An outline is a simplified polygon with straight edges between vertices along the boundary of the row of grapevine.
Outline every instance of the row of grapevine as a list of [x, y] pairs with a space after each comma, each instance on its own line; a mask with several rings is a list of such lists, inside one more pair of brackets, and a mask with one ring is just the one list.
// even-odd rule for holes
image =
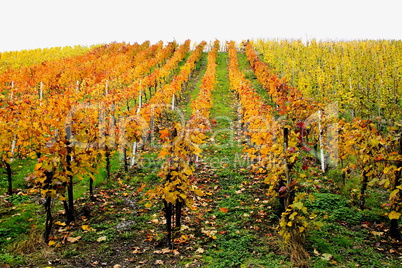
[[8, 84], [8, 92], [10, 96], [12, 91], [15, 98], [19, 95], [25, 96], [29, 94], [38, 95], [39, 91], [45, 92], [49, 95], [62, 93], [67, 90], [76, 89], [77, 87], [89, 86], [93, 85], [120, 73], [132, 66], [132, 62], [137, 53], [149, 47], [149, 42], [144, 42], [142, 45], [134, 44], [133, 45], [115, 44], [106, 45], [95, 48], [85, 54], [70, 58], [65, 58], [54, 61], [44, 62], [18, 69], [10, 69], [0, 74], [0, 80], [2, 87]]
[[[19, 99], [10, 100], [0, 111], [3, 130], [1, 146], [2, 152], [2, 162], [10, 168], [13, 157], [17, 156], [21, 158], [30, 157], [37, 158], [37, 163], [34, 172], [30, 175], [29, 180], [39, 187], [41, 195], [46, 199], [45, 204], [47, 216], [45, 239], [49, 236], [52, 225], [51, 205], [54, 198], [63, 201], [68, 222], [74, 221], [73, 190], [74, 180], [89, 176], [93, 182], [94, 174], [104, 165], [108, 168], [111, 155], [117, 150], [119, 142], [132, 139], [129, 126], [125, 134], [127, 122], [130, 121], [126, 113], [130, 108], [123, 105], [131, 99], [139, 97], [141, 83], [137, 83], [140, 78], [134, 77], [128, 87], [116, 89], [105, 88], [97, 91], [102, 83], [93, 83], [82, 90], [68, 90], [63, 94], [53, 93], [45, 98], [35, 96], [31, 94], [21, 95]], [[173, 43], [168, 44], [165, 49], [160, 42], [151, 48], [146, 46], [133, 56], [135, 62], [137, 54], [140, 58], [139, 64], [144, 64], [144, 67], [126, 65], [127, 68], [116, 68], [116, 74], [109, 76], [108, 82], [112, 85], [118, 80], [120, 74], [128, 73], [132, 69], [142, 71], [133, 73], [145, 75], [153, 67], [160, 63], [162, 69], [170, 72], [187, 53], [189, 46], [189, 42], [185, 42], [176, 52], [168, 68], [161, 64], [172, 54], [174, 47]], [[105, 53], [103, 57], [104, 64], [115, 61], [114, 53], [110, 55], [110, 60]], [[138, 85], [135, 91], [131, 86], [134, 81]], [[133, 90], [135, 94], [127, 94]], [[88, 93], [93, 97], [88, 99]], [[10, 194], [12, 192], [10, 180]], [[117, 47], [112, 51], [118, 51]], [[100, 82], [105, 79], [101, 77]]]
[[203, 49], [206, 44], [205, 42], [201, 42], [189, 57], [185, 65], [181, 67], [180, 72], [173, 79], [171, 83], [167, 84], [155, 93], [152, 97], [143, 108], [140, 113], [141, 117], [145, 119], [147, 122], [151, 122], [151, 116], [155, 120], [157, 120], [162, 111], [170, 104], [174, 101], [175, 98], [179, 97], [181, 92], [184, 85], [188, 80], [191, 73], [194, 69], [197, 61], [201, 58]]
[[400, 120], [402, 86], [400, 79], [402, 73], [401, 64], [402, 42], [398, 41], [377, 40], [334, 42], [320, 42], [313, 40], [306, 44], [298, 40], [291, 41], [287, 40], [273, 41], [257, 40], [255, 43], [257, 50], [261, 52], [263, 60], [283, 77], [287, 79], [297, 88], [310, 97], [322, 103], [339, 103], [340, 112], [349, 117], [359, 116], [368, 119], [379, 117], [386, 120]]
[[[153, 202], [157, 199], [162, 199], [164, 203], [167, 231], [168, 235], [167, 239], [168, 245], [171, 245], [172, 239], [172, 230], [175, 228], [180, 228], [182, 211], [183, 205], [193, 209], [193, 195], [200, 196], [205, 194], [191, 181], [190, 176], [194, 173], [196, 160], [200, 156], [201, 150], [200, 146], [206, 138], [205, 133], [209, 128], [209, 110], [211, 107], [211, 93], [216, 82], [216, 62], [217, 52], [219, 48], [219, 41], [216, 41], [212, 49], [208, 55], [208, 62], [207, 69], [203, 77], [198, 96], [191, 104], [192, 110], [192, 115], [184, 127], [179, 122], [175, 122], [170, 128], [166, 128], [160, 131], [161, 137], [165, 142], [159, 156], [166, 159], [158, 175], [162, 178], [162, 184], [151, 190], [147, 193], [149, 201]], [[203, 43], [198, 47], [202, 53], [202, 48], [206, 43]], [[149, 206], [153, 203], [148, 203]]]
[[8, 69], [14, 69], [23, 67], [31, 65], [45, 61], [50, 61], [57, 60], [61, 58], [74, 57], [86, 53], [93, 47], [77, 46], [71, 47], [70, 45], [65, 47], [56, 47], [40, 49], [26, 50], [16, 51], [0, 52], [0, 73]]
[[[402, 202], [395, 197], [395, 193], [399, 192], [399, 177], [401, 156], [398, 148], [401, 135], [398, 127], [394, 126], [388, 127], [386, 131], [381, 131], [375, 121], [356, 118], [350, 121], [340, 120], [336, 112], [337, 106], [334, 110], [326, 109], [333, 113], [328, 115], [331, 120], [324, 121], [323, 115], [320, 119], [321, 121], [320, 137], [327, 138], [331, 135], [322, 135], [324, 131], [332, 131], [332, 135], [337, 137], [326, 144], [326, 148], [319, 148], [333, 153], [328, 155], [328, 158], [336, 163], [340, 163], [343, 173], [349, 173], [352, 171], [360, 172], [361, 184], [359, 191], [359, 207], [363, 210], [365, 202], [365, 193], [368, 186], [378, 183], [390, 192], [391, 214], [390, 220], [396, 216], [400, 217], [400, 206], [395, 204]], [[251, 65], [260, 81], [273, 97], [278, 92], [272, 84], [272, 80], [278, 79], [270, 71], [266, 64], [260, 61], [253, 49], [251, 44], [249, 43], [246, 48]], [[300, 101], [305, 101], [300, 94], [299, 101], [295, 101], [290, 98], [286, 101], [286, 97], [279, 103], [286, 103], [290, 106], [295, 106], [295, 109], [288, 109], [287, 113], [292, 114], [292, 111], [302, 111], [304, 106], [299, 106]], [[309, 121], [300, 117], [303, 127], [307, 127], [303, 123]], [[336, 147], [338, 150], [334, 153], [329, 147]], [[285, 91], [293, 97], [292, 90]], [[333, 129], [328, 129], [328, 123]], [[313, 109], [310, 105], [309, 112]], [[318, 105], [318, 107], [323, 107], [323, 105]], [[296, 125], [301, 123], [294, 122]], [[300, 112], [299, 115], [304, 116]], [[321, 143], [319, 147], [323, 147]]]
[[[59, 114], [53, 115], [59, 110], [53, 107], [58, 107], [63, 108], [63, 105], [67, 104], [67, 110], [59, 109], [64, 112], [69, 111], [76, 104], [87, 97], [85, 92], [71, 90], [62, 95], [55, 94], [51, 91], [51, 95], [45, 98], [41, 94], [39, 97], [31, 94], [23, 95], [20, 92], [21, 97], [16, 96], [5, 103], [1, 110], [2, 118], [2, 122], [7, 125], [7, 129], [13, 132], [13, 137], [11, 140], [14, 141], [13, 151], [18, 153], [21, 156], [25, 156], [28, 154], [22, 150], [32, 150], [39, 152], [40, 148], [46, 143], [45, 141], [39, 142], [40, 138], [40, 123], [31, 119], [36, 118], [41, 118], [40, 115], [44, 114], [52, 117], [52, 121], [47, 121], [49, 125], [53, 126], [52, 132], [59, 128], [55, 126], [55, 121], [59, 122], [60, 125], [66, 123], [62, 120], [65, 116], [59, 118]], [[7, 147], [7, 143], [12, 141], [9, 139], [5, 139], [5, 148]], [[66, 67], [60, 64], [59, 69], [65, 68]], [[10, 150], [5, 150], [3, 152], [10, 152]], [[64, 103], [62, 100], [68, 100]]]
[[[124, 154], [132, 154], [131, 166], [135, 165], [135, 155], [140, 142], [144, 145], [147, 139], [150, 138], [152, 143], [153, 133], [157, 123], [154, 121], [158, 119], [163, 111], [168, 108], [169, 100], [169, 96], [172, 97], [173, 93], [166, 94], [163, 92], [173, 85], [178, 86], [175, 82], [178, 78], [184, 75], [188, 75], [185, 66], [194, 66], [194, 62], [198, 60], [203, 46], [197, 47], [176, 76], [169, 80], [167, 76], [172, 76], [177, 68], [179, 63], [186, 55], [189, 49], [190, 40], [186, 40], [186, 42], [176, 50], [172, 57], [168, 59], [164, 65], [156, 69], [144, 78], [136, 81], [131, 88], [130, 92], [139, 95], [137, 109], [125, 112], [128, 119], [125, 123], [124, 130], [130, 138], [126, 139], [126, 143], [122, 144]], [[141, 99], [146, 89], [149, 89], [149, 99], [147, 103]], [[187, 80], [181, 80], [182, 82], [179, 86], [182, 87]], [[151, 88], [154, 88], [154, 93], [151, 97]], [[161, 99], [165, 94], [168, 99]], [[125, 167], [129, 164], [125, 162]]]
[[[7, 101], [6, 106], [3, 107], [2, 112], [4, 114], [3, 118], [7, 117], [11, 120], [4, 120], [4, 121], [14, 125], [10, 126], [14, 131], [14, 133], [26, 133], [26, 131], [18, 131], [19, 128], [15, 124], [16, 122], [23, 123], [27, 121], [22, 118], [28, 116], [23, 114], [26, 111], [31, 113], [36, 111], [37, 113], [27, 118], [34, 118], [44, 111], [39, 112], [35, 109], [44, 109], [45, 114], [52, 113], [52, 110], [48, 109], [49, 107], [48, 103], [59, 102], [61, 106], [65, 103], [60, 102], [59, 99], [67, 98], [70, 104], [70, 108], [75, 104], [84, 103], [88, 105], [95, 105], [98, 103], [105, 102], [109, 104], [113, 103], [114, 104], [130, 99], [137, 98], [139, 90], [139, 84], [136, 80], [127, 87], [117, 89], [111, 94], [107, 94], [107, 89], [98, 90], [97, 94], [93, 93], [96, 91], [96, 86], [87, 87], [85, 90], [75, 91], [77, 90], [70, 90], [61, 96], [52, 94], [52, 95], [46, 98], [39, 98], [36, 96], [28, 95], [24, 95], [20, 98], [14, 98], [14, 100]], [[170, 43], [164, 50], [159, 50], [162, 52], [157, 55], [160, 55], [155, 63], [161, 63], [165, 58], [169, 56], [173, 48]], [[91, 91], [92, 98], [88, 99], [88, 95]], [[149, 57], [153, 57], [154, 53], [148, 53]], [[115, 83], [115, 80], [110, 80], [110, 84]], [[22, 144], [25, 139], [16, 139], [21, 141]], [[17, 152], [19, 143], [17, 143], [16, 150]], [[160, 48], [160, 44], [158, 44], [157, 48]], [[46, 107], [42, 107], [43, 103]], [[148, 65], [148, 68], [153, 67]], [[181, 58], [185, 56], [182, 54]], [[156, 50], [151, 47], [150, 49]], [[22, 114], [23, 117], [19, 118]], [[183, 47], [189, 47], [187, 45]], [[146, 83], [145, 86], [149, 86]], [[105, 87], [104, 83], [102, 86]], [[133, 83], [135, 87], [132, 86]]]
[[191, 104], [192, 116], [198, 116], [203, 117], [207, 119], [209, 118], [209, 113], [211, 106], [212, 108], [211, 95], [212, 91], [216, 83], [216, 61], [217, 53], [219, 49], [220, 41], [215, 41], [213, 45], [212, 49], [208, 56], [208, 63], [207, 67], [206, 72], [202, 79], [200, 88], [200, 92], [198, 96]]
[[[246, 46], [246, 52], [251, 65], [258, 79], [274, 100], [278, 114], [283, 114], [289, 127], [293, 128], [295, 136], [293, 146], [284, 150], [285, 167], [277, 169], [271, 167], [267, 177], [276, 179], [275, 169], [288, 177], [289, 167], [295, 167], [302, 157], [303, 161], [301, 170], [312, 171], [308, 173], [298, 172], [294, 174], [296, 181], [277, 189], [282, 196], [287, 195], [290, 190], [289, 185], [306, 187], [313, 177], [318, 178], [320, 173], [315, 171], [312, 165], [316, 161], [306, 161], [310, 156], [306, 153], [314, 148], [316, 158], [327, 164], [332, 161], [332, 168], [336, 168], [339, 161], [345, 179], [346, 174], [354, 173], [360, 177], [360, 188], [358, 192], [358, 204], [361, 209], [365, 208], [365, 196], [368, 187], [376, 185], [384, 188], [389, 194], [389, 203], [384, 205], [387, 209], [387, 214], [391, 222], [390, 236], [399, 237], [397, 222], [401, 215], [400, 211], [401, 207], [400, 183], [401, 163], [402, 156], [399, 148], [401, 141], [398, 128], [389, 127], [386, 132], [379, 131], [376, 124], [370, 120], [363, 120], [356, 118], [349, 122], [339, 119], [337, 112], [337, 107], [328, 108], [323, 105], [304, 98], [302, 93], [291, 87], [284, 81], [276, 76], [265, 63], [261, 61], [249, 42]], [[283, 230], [281, 234], [291, 238], [295, 228], [295, 203], [290, 210], [282, 214], [281, 226]], [[322, 165], [322, 170], [326, 171], [329, 166]], [[297, 207], [303, 209], [302, 203], [298, 203]], [[317, 157], [319, 150], [321, 157]]]
[[[253, 171], [259, 174], [263, 175], [265, 183], [269, 185], [268, 195], [278, 200], [282, 207], [281, 211], [285, 213], [294, 202], [297, 197], [295, 193], [302, 175], [295, 171], [294, 167], [300, 151], [299, 140], [299, 135], [295, 130], [291, 129], [286, 120], [276, 120], [274, 116], [274, 109], [267, 105], [258, 94], [256, 90], [246, 78], [238, 66], [237, 51], [233, 42], [229, 44], [229, 75], [231, 88], [237, 92], [241, 107], [240, 112], [243, 122], [245, 135], [249, 141], [246, 145], [245, 151], [254, 162]], [[301, 233], [305, 232], [306, 222], [302, 222]], [[300, 210], [304, 209], [302, 205], [298, 205]]]

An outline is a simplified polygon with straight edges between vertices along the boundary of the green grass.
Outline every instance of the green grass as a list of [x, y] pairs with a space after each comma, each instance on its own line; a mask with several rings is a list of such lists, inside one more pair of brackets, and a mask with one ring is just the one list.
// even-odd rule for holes
[[190, 117], [192, 112], [191, 109], [191, 103], [196, 99], [198, 95], [200, 90], [200, 86], [202, 82], [202, 78], [204, 75], [206, 71], [207, 63], [207, 59], [208, 53], [204, 52], [201, 59], [197, 62], [195, 70], [196, 70], [197, 75], [198, 79], [193, 79], [195, 80], [191, 81], [188, 87], [190, 91], [186, 93], [190, 96], [187, 97], [188, 101], [185, 104], [185, 109], [184, 107], [185, 115], [185, 121], [187, 121]]
[[238, 59], [240, 71], [241, 69], [245, 75], [245, 78], [251, 81], [252, 85], [257, 91], [259, 95], [267, 104], [274, 105], [274, 103], [272, 99], [268, 93], [263, 87], [261, 83], [259, 83], [256, 76], [250, 66], [249, 62], [245, 53], [238, 53]]
[[367, 230], [362, 228], [350, 229], [344, 227], [336, 223], [327, 223], [319, 230], [311, 231], [308, 238], [310, 250], [318, 253], [312, 256], [312, 267], [327, 267], [328, 261], [323, 260], [321, 254], [327, 253], [332, 255], [335, 263], [346, 265], [346, 267], [399, 267], [400, 262], [396, 259], [387, 258], [372, 246], [367, 246], [369, 242], [370, 234]]
[[[266, 238], [258, 231], [261, 227], [257, 228], [252, 215], [256, 215], [255, 194], [259, 189], [254, 187], [248, 173], [241, 173], [244, 163], [242, 159], [242, 146], [237, 140], [237, 107], [234, 93], [229, 90], [228, 80], [227, 63], [228, 58], [226, 53], [220, 53], [217, 60], [218, 64], [217, 73], [218, 84], [212, 94], [213, 105], [211, 111], [211, 118], [216, 120], [212, 136], [215, 141], [204, 147], [204, 155], [203, 162], [208, 164], [210, 172], [215, 179], [211, 181], [210, 188], [219, 188], [214, 193], [213, 209], [204, 217], [213, 220], [217, 232], [216, 239], [204, 246], [206, 250], [202, 258], [202, 267], [273, 267], [287, 263], [285, 257], [274, 254], [269, 246], [261, 241]], [[246, 191], [247, 185], [251, 185]], [[268, 208], [260, 208], [264, 210]]]
[[12, 202], [12, 206], [1, 206], [0, 211], [0, 265], [23, 265], [28, 261], [27, 257], [21, 254], [21, 250], [28, 250], [27, 246], [24, 245], [34, 244], [40, 240], [41, 233], [43, 232], [42, 222], [45, 220], [41, 213], [35, 213], [41, 211], [41, 207], [30, 200], [14, 198], [13, 201], [18, 200], [18, 202]]
[[[26, 189], [27, 185], [25, 178], [28, 174], [32, 172], [36, 163], [36, 158], [35, 160], [29, 159], [16, 159], [11, 163], [12, 173], [13, 185], [13, 189]], [[0, 193], [3, 193], [7, 191], [8, 187], [7, 175], [5, 169], [1, 168], [0, 168]]]

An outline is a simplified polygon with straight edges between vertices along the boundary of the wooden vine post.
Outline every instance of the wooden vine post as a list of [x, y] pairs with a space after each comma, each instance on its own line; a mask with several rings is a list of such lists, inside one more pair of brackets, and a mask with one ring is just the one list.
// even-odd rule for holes
[[108, 96], [109, 92], [109, 80], [106, 80], [105, 85], [105, 96]]
[[7, 194], [11, 196], [13, 194], [12, 179], [12, 173], [11, 164], [9, 162], [5, 161], [4, 160], [4, 164], [6, 168], [7, 177], [8, 181], [8, 189]]
[[325, 162], [323, 144], [323, 132], [321, 124], [322, 114], [321, 110], [319, 110], [318, 113], [318, 121], [319, 133], [319, 137], [320, 155], [321, 169], [324, 173], [325, 171]]
[[9, 97], [11, 102], [13, 100], [14, 88], [14, 81], [12, 81], [11, 84], [10, 96]]
[[[49, 238], [53, 223], [53, 219], [51, 211], [52, 197], [53, 196], [49, 195], [45, 197], [45, 202], [44, 204], [46, 216], [45, 223], [45, 230], [43, 234], [44, 241], [47, 243], [49, 240]], [[45, 171], [44, 173], [46, 178], [44, 182], [45, 185], [44, 190], [50, 190], [54, 174], [53, 171]]]
[[66, 168], [68, 181], [67, 181], [68, 203], [64, 202], [65, 209], [66, 211], [67, 223], [72, 222], [75, 220], [74, 213], [74, 201], [73, 192], [74, 194], [73, 187], [73, 179], [71, 163], [72, 161], [72, 146], [71, 142], [72, 134], [71, 127], [70, 125], [65, 128], [66, 134], [66, 143], [65, 145], [67, 150], [66, 159]]
[[40, 82], [39, 95], [39, 99], [42, 106], [43, 92], [43, 82]]
[[130, 167], [133, 167], [134, 166], [136, 161], [137, 146], [137, 142], [136, 140], [133, 144], [132, 151], [132, 155], [130, 165]]

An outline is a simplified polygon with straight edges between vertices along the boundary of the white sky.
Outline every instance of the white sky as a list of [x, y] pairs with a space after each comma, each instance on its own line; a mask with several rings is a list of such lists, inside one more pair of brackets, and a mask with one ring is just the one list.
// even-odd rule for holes
[[361, 0], [270, 0], [263, 1], [253, 0], [202, 0], [196, 1], [186, 0], [111, 0], [107, 1], [99, 0], [0, 0], [0, 52], [25, 49], [72, 45], [90, 45], [94, 44], [125, 41], [131, 43], [149, 40], [154, 43], [160, 40], [167, 41], [177, 40], [181, 42], [189, 38], [193, 41], [233, 40], [238, 41], [259, 38], [298, 38], [307, 39], [316, 38], [321, 40], [360, 39], [402, 39], [402, 0], [383, 0], [379, 1]]

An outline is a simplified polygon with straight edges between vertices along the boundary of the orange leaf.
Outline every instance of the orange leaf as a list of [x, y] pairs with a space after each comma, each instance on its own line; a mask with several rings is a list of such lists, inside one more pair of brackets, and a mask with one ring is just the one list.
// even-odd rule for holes
[[159, 131], [160, 135], [160, 139], [165, 140], [166, 140], [166, 137], [169, 137], [169, 131], [168, 129], [164, 129]]
[[220, 211], [224, 213], [227, 213], [228, 211], [228, 209], [226, 208], [220, 208]]
[[168, 150], [164, 149], [162, 149], [159, 154], [158, 156], [159, 158], [163, 158], [171, 154], [170, 153]]
[[146, 185], [147, 184], [142, 184], [142, 186], [136, 190], [137, 193], [142, 192], [144, 188]]

